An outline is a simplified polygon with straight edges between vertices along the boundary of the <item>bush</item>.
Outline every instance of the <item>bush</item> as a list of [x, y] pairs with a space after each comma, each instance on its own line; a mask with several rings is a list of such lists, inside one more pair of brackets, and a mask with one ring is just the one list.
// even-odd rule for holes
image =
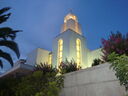
[[[52, 73], [47, 73], [44, 75], [42, 71], [34, 71], [36, 72], [32, 72], [34, 73], [30, 75], [23, 78], [22, 77], [22, 82], [19, 83], [16, 91], [16, 96], [33, 96], [37, 95], [37, 96], [39, 95], [40, 96], [39, 94], [41, 94], [41, 96], [53, 96], [58, 96], [59, 92], [61, 89], [63, 85], [63, 77], [61, 76], [55, 76], [53, 72], [53, 76], [52, 77]], [[61, 80], [61, 84], [60, 82], [59, 80]]]
[[103, 63], [103, 61], [99, 59], [94, 59], [92, 65], [92, 66], [96, 66]]
[[57, 84], [56, 83], [58, 82], [52, 81], [54, 82], [49, 82], [49, 87], [48, 85], [47, 89], [42, 89], [45, 91], [36, 93], [36, 95], [34, 96], [59, 96], [59, 93], [60, 89], [56, 86]]
[[108, 55], [112, 53], [113, 52], [114, 52], [120, 55], [124, 54], [128, 55], [128, 34], [124, 35], [123, 35], [119, 32], [115, 33], [117, 34], [111, 33], [111, 34], [108, 39], [109, 40], [102, 39], [102, 45], [103, 49], [102, 47], [103, 56], [102, 56], [104, 61], [106, 61], [107, 63], [108, 59]]
[[76, 71], [81, 69], [81, 67], [76, 65], [78, 64], [74, 61], [72, 59], [70, 63], [66, 58], [65, 62], [61, 62], [60, 66], [59, 67], [60, 73], [63, 74], [75, 71]]
[[0, 78], [0, 96], [15, 96], [15, 92], [17, 87], [17, 85], [20, 81], [20, 78], [16, 78], [12, 76], [9, 76], [5, 78]]
[[49, 65], [44, 64], [46, 65], [41, 65], [41, 67], [39, 67], [39, 66], [35, 68], [35, 70], [31, 73], [25, 76], [19, 78], [9, 77], [11, 78], [7, 77], [2, 79], [0, 79], [0, 96], [60, 96], [58, 95], [60, 91], [63, 86], [63, 76], [61, 75], [58, 76], [56, 70], [57, 70], [56, 68], [48, 67]]
[[120, 55], [115, 53], [114, 51], [113, 53], [108, 56], [108, 58], [111, 64], [110, 68], [112, 68], [116, 73], [115, 74], [118, 79], [119, 79], [120, 83], [120, 84], [125, 86], [126, 90], [128, 90], [128, 56], [124, 55]]
[[30, 75], [23, 78], [21, 83], [19, 83], [18, 87], [17, 96], [59, 96], [59, 92], [63, 86], [63, 76], [61, 75], [58, 76], [58, 74], [57, 76], [58, 72], [56, 68], [54, 68], [46, 63], [38, 65], [37, 65], [33, 73]]
[[59, 71], [55, 68], [52, 67], [54, 66], [47, 64], [49, 63], [41, 63], [40, 65], [36, 65], [35, 70], [36, 71], [42, 71], [44, 75], [45, 74], [49, 73], [53, 74], [54, 72], [55, 76], [58, 72]]

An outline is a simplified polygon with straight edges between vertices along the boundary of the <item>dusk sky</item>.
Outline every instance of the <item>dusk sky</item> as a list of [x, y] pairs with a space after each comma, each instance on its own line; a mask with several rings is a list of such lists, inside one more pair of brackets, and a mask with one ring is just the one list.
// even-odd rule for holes
[[[24, 31], [17, 34], [16, 42], [18, 43], [20, 50], [21, 54], [21, 58], [26, 58], [27, 54], [36, 48], [43, 48], [47, 50], [52, 51], [52, 42], [55, 36], [56, 36], [61, 33], [60, 32], [61, 26], [63, 23], [64, 16], [68, 14], [70, 8], [71, 10], [72, 8], [74, 15], [75, 13], [78, 18], [80, 25], [81, 23], [83, 35], [87, 38], [87, 44], [89, 49], [93, 50], [99, 48], [101, 45], [101, 38], [107, 38], [112, 30], [114, 32], [119, 31], [124, 34], [128, 32], [128, 0], [0, 0], [0, 8], [7, 7], [9, 7], [8, 6], [12, 8], [9, 12], [13, 13], [12, 14], [8, 21], [1, 25], [0, 26], [1, 27], [9, 26], [15, 29], [23, 30]], [[6, 66], [5, 71], [7, 67]]]

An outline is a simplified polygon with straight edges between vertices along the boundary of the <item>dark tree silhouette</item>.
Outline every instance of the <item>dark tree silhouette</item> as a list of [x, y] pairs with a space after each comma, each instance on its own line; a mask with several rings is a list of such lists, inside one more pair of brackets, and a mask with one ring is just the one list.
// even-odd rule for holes
[[[16, 37], [16, 33], [22, 31], [20, 30], [13, 30], [12, 28], [8, 27], [3, 27], [1, 28], [0, 26], [0, 46], [2, 47], [3, 46], [8, 48], [15, 52], [18, 59], [20, 56], [20, 54], [19, 49], [17, 44], [14, 40]], [[2, 58], [8, 61], [11, 65], [12, 67], [13, 65], [13, 61], [11, 55], [9, 53], [5, 52], [0, 48], [0, 67], [3, 68], [3, 65]], [[11, 14], [12, 13], [4, 13], [6, 12], [11, 9], [10, 8], [10, 7], [4, 7], [6, 8], [0, 9], [0, 24], [1, 24], [7, 21], [8, 18], [9, 20], [9, 18]]]

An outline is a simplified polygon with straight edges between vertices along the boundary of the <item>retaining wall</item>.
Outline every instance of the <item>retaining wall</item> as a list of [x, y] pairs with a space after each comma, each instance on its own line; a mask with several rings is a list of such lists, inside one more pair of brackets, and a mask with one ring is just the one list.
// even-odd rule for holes
[[110, 64], [106, 63], [107, 64], [102, 64], [97, 66], [85, 69], [83, 69], [79, 71], [74, 72], [66, 74], [65, 73], [64, 87], [61, 93], [61, 96], [124, 96], [126, 94], [125, 89], [124, 87], [120, 86], [119, 82], [114, 74], [115, 74], [114, 71], [110, 70], [109, 68]]

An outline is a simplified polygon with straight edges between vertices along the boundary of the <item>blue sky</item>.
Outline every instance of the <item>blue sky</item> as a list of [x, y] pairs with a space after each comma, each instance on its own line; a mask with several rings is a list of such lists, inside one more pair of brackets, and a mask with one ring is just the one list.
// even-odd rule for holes
[[0, 8], [7, 7], [5, 6], [10, 6], [12, 9], [9, 11], [12, 12], [12, 15], [8, 21], [0, 26], [0, 27], [5, 26], [9, 26], [15, 29], [19, 29], [24, 31], [20, 33], [19, 32], [17, 36], [16, 41], [19, 45], [19, 46], [21, 53], [21, 58], [26, 58], [26, 55], [34, 49], [38, 47], [46, 49], [51, 51], [52, 49], [52, 41], [56, 35], [58, 35], [60, 32], [61, 25], [63, 24], [63, 19], [65, 15], [69, 12], [69, 9], [72, 9], [74, 14], [78, 17], [79, 22], [82, 26], [83, 35], [87, 38], [87, 44], [89, 49], [93, 50], [100, 47], [101, 45], [101, 38], [107, 38], [112, 30], [114, 32], [119, 31], [124, 34], [128, 31], [128, 0], [0, 0]]

